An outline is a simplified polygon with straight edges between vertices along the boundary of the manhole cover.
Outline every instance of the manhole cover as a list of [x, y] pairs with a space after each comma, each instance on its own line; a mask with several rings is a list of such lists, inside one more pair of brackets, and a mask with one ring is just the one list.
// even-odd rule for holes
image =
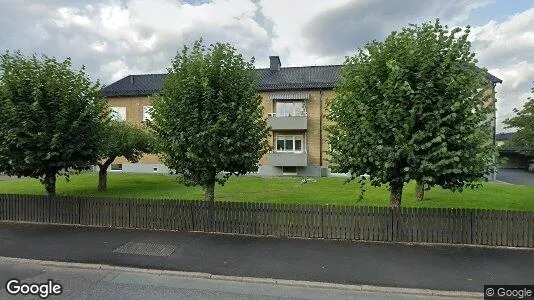
[[143, 243], [129, 242], [112, 251], [112, 252], [131, 254], [153, 256], [169, 256], [176, 250], [176, 246], [167, 244]]

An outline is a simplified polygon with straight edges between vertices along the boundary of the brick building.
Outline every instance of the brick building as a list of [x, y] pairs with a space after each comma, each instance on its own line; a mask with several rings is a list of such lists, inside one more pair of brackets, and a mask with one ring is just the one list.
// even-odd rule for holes
[[[273, 151], [261, 158], [258, 172], [263, 175], [327, 176], [329, 172], [328, 164], [328, 140], [324, 129], [326, 102], [333, 97], [333, 93], [342, 65], [294, 67], [282, 67], [279, 56], [270, 56], [270, 68], [257, 69], [259, 80], [259, 91], [268, 125], [271, 129], [269, 139]], [[104, 89], [104, 93], [108, 100], [108, 104], [119, 119], [139, 125], [150, 116], [148, 112], [151, 107], [151, 97], [161, 89], [165, 74], [145, 74], [143, 75], [130, 75], [111, 84]], [[132, 164], [119, 157], [114, 163], [111, 170], [130, 172], [169, 172], [156, 155], [146, 155], [136, 164]], [[503, 82], [489, 73], [488, 78], [493, 96], [496, 83]]]

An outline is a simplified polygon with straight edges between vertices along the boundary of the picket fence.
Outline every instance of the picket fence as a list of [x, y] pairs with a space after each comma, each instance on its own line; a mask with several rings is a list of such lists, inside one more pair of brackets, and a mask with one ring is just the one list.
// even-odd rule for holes
[[472, 209], [418, 208], [404, 207], [400, 208], [327, 205], [281, 204], [245, 202], [216, 202], [212, 205], [203, 201], [163, 199], [128, 199], [63, 196], [5, 195], [0, 194], [0, 221], [11, 221], [127, 228], [194, 232], [192, 231], [276, 236], [373, 241], [467, 244], [524, 247], [534, 248], [534, 212], [504, 211]]

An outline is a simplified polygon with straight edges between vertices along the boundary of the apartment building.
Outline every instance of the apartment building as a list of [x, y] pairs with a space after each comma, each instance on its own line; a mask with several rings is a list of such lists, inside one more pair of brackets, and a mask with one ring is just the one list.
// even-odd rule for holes
[[[261, 158], [258, 173], [267, 176], [289, 175], [304, 176], [329, 176], [328, 138], [325, 129], [326, 102], [333, 97], [333, 91], [339, 76], [342, 65], [291, 67], [282, 67], [279, 56], [270, 56], [270, 68], [257, 69], [259, 80], [259, 92], [261, 96], [265, 117], [270, 128], [269, 142], [273, 150]], [[141, 125], [143, 121], [150, 118], [151, 97], [161, 89], [165, 74], [146, 74], [142, 75], [130, 75], [111, 84], [104, 89], [104, 93], [117, 119]], [[132, 164], [119, 157], [111, 167], [112, 171], [137, 172], [160, 172], [164, 173], [169, 171], [161, 162], [156, 155], [146, 155], [136, 164]], [[494, 94], [495, 84], [503, 82], [489, 73], [488, 79], [491, 84], [489, 90]]]

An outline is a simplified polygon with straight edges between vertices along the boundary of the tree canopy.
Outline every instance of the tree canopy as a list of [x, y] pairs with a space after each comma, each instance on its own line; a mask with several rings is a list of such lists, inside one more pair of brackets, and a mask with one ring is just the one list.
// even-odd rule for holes
[[123, 157], [131, 163], [138, 163], [143, 154], [152, 153], [155, 146], [155, 140], [152, 135], [148, 131], [129, 123], [113, 120], [105, 128], [105, 133], [101, 145], [101, 160], [98, 164], [99, 168], [99, 183], [98, 187], [99, 191], [105, 191], [107, 186], [107, 172], [108, 168], [117, 157]]
[[[507, 146], [513, 146], [522, 148], [522, 153], [525, 155], [534, 157], [534, 97], [529, 97], [521, 110], [515, 108], [514, 111], [517, 115], [514, 117], [506, 119], [503, 123], [505, 124], [507, 129], [514, 128], [517, 130], [515, 135], [507, 144]], [[534, 93], [534, 86], [532, 89], [532, 93]]]
[[423, 181], [428, 187], [438, 185], [446, 189], [461, 190], [466, 187], [477, 187], [484, 176], [495, 170], [495, 147], [491, 141], [492, 133], [490, 123], [493, 112], [491, 86], [486, 77], [486, 71], [476, 66], [477, 61], [468, 40], [470, 29], [449, 29], [437, 20], [419, 25], [410, 25], [398, 32], [394, 31], [382, 42], [375, 41], [358, 50], [357, 54], [347, 58], [341, 72], [341, 80], [329, 105], [328, 119], [333, 123], [327, 128], [330, 137], [332, 162], [345, 172], [351, 172], [353, 179], [364, 174], [369, 174], [372, 185], [388, 184], [391, 191], [391, 206], [400, 206], [403, 185], [411, 180]]
[[96, 164], [100, 153], [99, 145], [103, 135], [104, 124], [109, 116], [99, 82], [93, 84], [83, 69], [73, 72], [70, 59], [59, 61], [52, 57], [34, 55], [27, 58], [19, 52], [5, 52], [0, 57], [0, 121], [0, 171], [12, 176], [39, 178], [49, 194], [55, 194], [55, 182], [58, 175], [68, 176], [70, 172], [85, 170]]
[[[159, 149], [165, 164], [177, 173], [182, 182], [188, 185], [199, 185], [206, 188], [206, 201], [214, 202], [214, 186], [216, 182], [223, 185], [230, 175], [240, 175], [257, 170], [259, 160], [268, 150], [266, 121], [262, 118], [263, 112], [252, 60], [247, 62], [231, 45], [219, 43], [205, 47], [200, 39], [190, 48], [186, 46], [172, 61], [172, 66], [168, 71], [162, 90], [153, 103], [153, 120], [150, 126], [159, 140]], [[226, 172], [224, 177], [216, 176], [221, 172]]]

